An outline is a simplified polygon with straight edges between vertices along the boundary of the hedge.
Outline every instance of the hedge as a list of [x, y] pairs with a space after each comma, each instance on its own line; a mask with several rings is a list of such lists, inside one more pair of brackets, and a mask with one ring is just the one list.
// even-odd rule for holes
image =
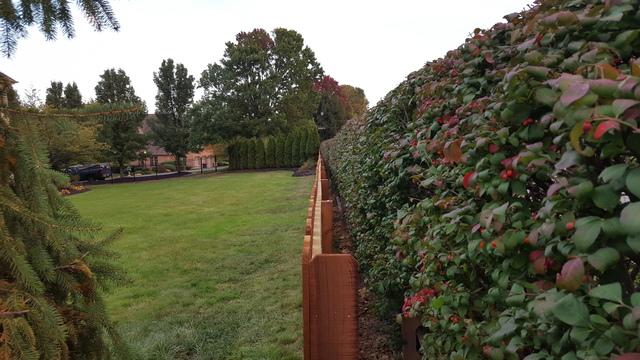
[[424, 359], [607, 359], [621, 355], [620, 359], [640, 359], [639, 351], [640, 285], [640, 128], [640, 60], [640, 7], [635, 0], [544, 1], [522, 13], [506, 16], [507, 21], [485, 31], [476, 30], [464, 45], [413, 73], [370, 111], [365, 122], [350, 122], [332, 142], [323, 144], [323, 152], [346, 207], [348, 220], [354, 235], [357, 256], [368, 287], [385, 300], [386, 308], [404, 317], [420, 318], [425, 331], [422, 349]]
[[265, 168], [265, 155], [266, 157], [265, 150], [265, 144], [263, 140], [258, 138], [259, 139], [254, 139], [254, 141], [256, 149], [256, 168], [259, 169]]
[[265, 163], [265, 167], [268, 168], [275, 168], [276, 166], [276, 142], [275, 137], [271, 136], [266, 139]]
[[256, 143], [255, 138], [251, 138], [246, 140], [247, 144], [247, 169], [255, 169], [256, 167], [256, 152], [257, 154], [256, 147]]
[[284, 145], [283, 162], [283, 167], [290, 167], [294, 166], [292, 156], [292, 150], [294, 142], [294, 138], [295, 136], [293, 132], [286, 134]]
[[276, 138], [276, 153], [275, 157], [276, 161], [276, 168], [280, 168], [285, 166], [285, 136], [282, 134], [278, 134]]
[[[275, 137], [246, 139], [240, 138], [233, 141], [228, 144], [229, 160], [230, 169], [236, 170], [243, 169], [285, 168], [298, 166], [308, 159], [313, 157], [317, 154], [319, 145], [319, 140], [315, 126], [311, 127], [305, 126], [295, 130], [286, 135], [280, 134]], [[302, 143], [302, 135], [304, 131], [307, 141]]]

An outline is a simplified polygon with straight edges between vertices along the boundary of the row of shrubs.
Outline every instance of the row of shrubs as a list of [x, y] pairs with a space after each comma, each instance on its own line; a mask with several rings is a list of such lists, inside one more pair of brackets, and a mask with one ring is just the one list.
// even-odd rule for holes
[[264, 138], [239, 138], [229, 144], [227, 149], [229, 156], [229, 165], [232, 170], [245, 169], [288, 168], [300, 166], [308, 159], [316, 155], [318, 152], [320, 141], [316, 126], [306, 126], [295, 129], [287, 134], [281, 134]]
[[369, 288], [384, 298], [387, 311], [420, 319], [424, 328], [421, 350], [425, 359], [632, 359], [640, 359], [639, 321], [640, 317], [640, 148], [640, 60], [640, 7], [637, 0], [546, 0], [521, 13], [506, 16], [507, 21], [485, 31], [477, 30], [462, 46], [412, 74], [369, 113], [366, 122], [350, 122], [334, 140], [323, 144], [322, 152], [345, 204], [356, 247], [356, 255]]

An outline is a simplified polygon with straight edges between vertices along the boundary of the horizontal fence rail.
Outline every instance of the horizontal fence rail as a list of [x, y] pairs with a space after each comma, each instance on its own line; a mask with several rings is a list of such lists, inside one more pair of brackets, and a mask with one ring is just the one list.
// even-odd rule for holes
[[322, 157], [318, 156], [316, 176], [309, 201], [302, 255], [303, 319], [304, 351], [304, 360], [358, 359], [357, 309], [357, 288], [358, 282], [357, 263], [350, 254], [335, 254], [333, 247], [333, 204], [330, 185]]

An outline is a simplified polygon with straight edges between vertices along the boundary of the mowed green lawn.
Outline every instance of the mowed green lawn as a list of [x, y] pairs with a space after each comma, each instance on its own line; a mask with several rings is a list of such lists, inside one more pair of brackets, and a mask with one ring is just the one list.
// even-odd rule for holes
[[101, 223], [108, 229], [124, 227], [124, 237], [113, 246], [121, 255], [117, 262], [128, 272], [132, 285], [115, 289], [107, 296], [108, 310], [140, 359], [300, 359], [302, 346], [301, 318], [300, 257], [308, 199], [313, 177], [293, 178], [290, 171], [265, 172], [196, 176], [188, 178], [131, 184], [94, 186], [91, 191], [69, 197], [83, 215]]

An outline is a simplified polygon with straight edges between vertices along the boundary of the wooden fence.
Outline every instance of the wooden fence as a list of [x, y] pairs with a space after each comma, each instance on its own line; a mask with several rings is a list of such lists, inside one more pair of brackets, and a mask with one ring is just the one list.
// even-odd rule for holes
[[358, 284], [357, 263], [350, 254], [334, 254], [333, 243], [333, 204], [330, 185], [322, 157], [318, 156], [316, 176], [309, 202], [302, 256], [303, 318], [304, 348], [304, 360], [358, 359], [357, 308], [357, 288]]

